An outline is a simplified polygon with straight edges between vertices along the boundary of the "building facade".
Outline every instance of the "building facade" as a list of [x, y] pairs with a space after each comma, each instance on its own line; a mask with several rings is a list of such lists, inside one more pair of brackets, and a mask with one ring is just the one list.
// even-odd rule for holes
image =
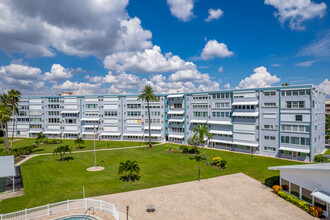
[[327, 99], [325, 102], [325, 113], [326, 115], [330, 115], [330, 99]]
[[[153, 141], [166, 141], [185, 144], [194, 135], [192, 129], [200, 124], [204, 124], [208, 126], [213, 136], [210, 140], [205, 140], [208, 146], [214, 148], [220, 148], [257, 154], [307, 161], [313, 160], [314, 156], [324, 151], [325, 107], [325, 92], [312, 85], [258, 88], [194, 93], [166, 94], [156, 94], [159, 101], [150, 103], [151, 124], [148, 128], [147, 103], [137, 99], [137, 95], [46, 96], [38, 96], [22, 97], [19, 106], [19, 113], [16, 117], [16, 123], [14, 129], [14, 135], [18, 137], [34, 137], [41, 131], [50, 138], [71, 138], [82, 137], [86, 139], [94, 138], [94, 126], [98, 131], [100, 139], [113, 140], [147, 140], [150, 128]], [[9, 131], [13, 130], [12, 123], [9, 127]]]

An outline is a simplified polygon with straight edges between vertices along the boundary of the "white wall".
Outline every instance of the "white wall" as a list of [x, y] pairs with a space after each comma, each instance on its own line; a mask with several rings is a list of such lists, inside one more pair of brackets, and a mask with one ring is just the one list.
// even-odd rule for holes
[[104, 107], [105, 111], [107, 109], [112, 109], [117, 110], [118, 109], [118, 105], [113, 105], [105, 104]]
[[103, 130], [106, 131], [118, 131], [118, 127], [114, 127], [106, 126], [108, 127], [104, 127]]

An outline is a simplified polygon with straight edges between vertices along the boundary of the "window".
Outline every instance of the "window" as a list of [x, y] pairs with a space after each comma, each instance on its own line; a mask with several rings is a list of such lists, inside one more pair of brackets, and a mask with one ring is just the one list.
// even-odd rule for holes
[[127, 114], [127, 116], [141, 116], [141, 112], [139, 111], [128, 111]]
[[216, 93], [218, 94], [213, 94], [212, 97], [214, 99], [226, 99], [224, 98], [228, 99], [231, 98], [231, 93]]
[[264, 150], [267, 151], [275, 152], [276, 150], [276, 148], [270, 147], [264, 147]]
[[141, 108], [141, 104], [127, 104], [127, 108], [130, 109], [134, 109]]
[[182, 108], [182, 104], [179, 104], [175, 103], [174, 106], [174, 108]]
[[268, 92], [264, 92], [264, 95], [267, 96], [275, 96], [276, 94], [276, 92], [274, 91], [270, 91]]
[[179, 133], [184, 132], [184, 128], [179, 128], [173, 127], [169, 129], [173, 132], [181, 132]]
[[270, 130], [277, 130], [277, 125], [263, 125], [263, 129]]
[[264, 139], [267, 140], [275, 140], [276, 139], [275, 136], [264, 136]]
[[299, 137], [283, 136], [281, 136], [281, 143], [289, 144], [300, 145], [308, 145], [306, 146], [310, 145], [310, 140], [309, 138]]
[[48, 98], [48, 102], [51, 103], [59, 103], [59, 98]]
[[193, 112], [193, 117], [208, 117], [208, 112]]
[[65, 123], [68, 124], [76, 124], [77, 120], [75, 119], [65, 119]]
[[51, 116], [58, 115], [59, 115], [60, 112], [58, 111], [48, 111], [48, 115], [53, 115]]
[[193, 100], [204, 100], [209, 98], [206, 96], [193, 96]]
[[276, 103], [272, 103], [271, 101], [271, 103], [267, 102], [268, 103], [264, 103], [264, 107], [276, 107]]
[[27, 112], [25, 111], [19, 111], [19, 116], [27, 116]]
[[141, 119], [128, 119], [127, 122], [127, 124], [141, 124]]
[[104, 114], [106, 116], [117, 116], [117, 111], [105, 111]]
[[[160, 119], [151, 119], [150, 122], [152, 124], [160, 124]], [[146, 118], [145, 123], [148, 124], [149, 122], [148, 118], [147, 120]]]
[[49, 118], [48, 121], [50, 123], [59, 123], [59, 118]]
[[41, 129], [42, 127], [42, 125], [40, 124], [31, 124], [30, 127], [32, 129]]
[[215, 103], [214, 108], [230, 108], [230, 106], [229, 102], [224, 102], [226, 103]]
[[98, 108], [98, 104], [86, 104], [86, 108], [89, 109], [97, 109]]
[[[160, 116], [160, 112], [158, 111], [151, 111], [150, 114], [152, 116]], [[148, 116], [148, 111], [147, 112], [146, 110], [145, 115]]]
[[302, 115], [295, 115], [295, 121], [302, 121]]
[[286, 132], [304, 133], [308, 133], [310, 130], [310, 126], [298, 125], [281, 125], [281, 131]]
[[28, 110], [29, 108], [29, 106], [27, 105], [26, 105], [19, 106], [19, 109], [24, 110]]
[[305, 108], [305, 102], [303, 101], [287, 101], [286, 104], [286, 108], [293, 109], [298, 109]]
[[62, 117], [78, 117], [78, 113], [64, 113], [63, 112]]
[[30, 122], [41, 122], [41, 118], [30, 118]]
[[49, 104], [48, 107], [50, 109], [59, 109], [60, 107], [60, 105], [58, 104]]
[[230, 116], [230, 112], [212, 112], [212, 117], [225, 118], [229, 118]]
[[204, 104], [205, 105], [201, 104], [195, 104], [197, 105], [193, 105], [193, 109], [194, 109], [198, 108], [196, 109], [201, 108], [208, 108], [207, 103], [206, 105]]

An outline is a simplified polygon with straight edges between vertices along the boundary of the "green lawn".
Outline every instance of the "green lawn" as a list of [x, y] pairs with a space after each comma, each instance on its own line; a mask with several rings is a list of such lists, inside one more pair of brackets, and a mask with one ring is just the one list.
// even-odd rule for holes
[[330, 149], [329, 149], [323, 154], [327, 155], [330, 155]]
[[[198, 166], [201, 166], [201, 178], [208, 178], [240, 172], [252, 177], [263, 183], [266, 178], [279, 175], [279, 171], [270, 171], [266, 168], [270, 166], [300, 164], [297, 162], [265, 157], [213, 150], [206, 150], [209, 159], [219, 155], [228, 162], [228, 168], [225, 170], [220, 170], [213, 167], [207, 167], [203, 161], [196, 161], [194, 155], [188, 155], [176, 153], [166, 153], [162, 151], [169, 147], [178, 147], [178, 145], [167, 144], [158, 146], [153, 149], [142, 148], [111, 151], [97, 152], [98, 161], [104, 160], [104, 164], [105, 170], [98, 172], [87, 172], [86, 169], [94, 164], [93, 152], [73, 154], [74, 159], [66, 162], [59, 162], [58, 157], [51, 155], [35, 157], [26, 162], [21, 165], [21, 169], [23, 177], [25, 195], [20, 197], [5, 200], [0, 203], [0, 213], [5, 213], [69, 199], [82, 198], [82, 188], [85, 187], [87, 197], [122, 192], [196, 180], [198, 173]], [[120, 162], [128, 159], [138, 161], [141, 169], [141, 177], [140, 181], [127, 183], [120, 181], [117, 171]]]
[[[56, 140], [61, 140], [64, 142], [61, 144], [44, 144], [38, 145], [38, 146], [35, 151], [36, 154], [45, 153], [51, 153], [55, 150], [54, 149], [61, 145], [67, 145], [72, 146], [72, 150], [75, 151], [90, 150], [94, 149], [94, 141], [92, 140], [84, 140], [85, 142], [82, 146], [81, 144], [82, 149], [77, 149], [75, 148], [79, 146], [74, 144], [74, 139], [55, 139]], [[149, 142], [141, 141], [142, 142], [136, 141], [108, 141], [96, 140], [96, 149], [100, 149], [117, 148], [135, 146], [143, 145], [147, 145], [148, 143]], [[13, 143], [13, 148], [15, 148], [33, 145], [34, 144], [36, 139], [34, 138], [15, 138], [14, 142]], [[49, 139], [49, 140], [53, 140], [53, 139]]]

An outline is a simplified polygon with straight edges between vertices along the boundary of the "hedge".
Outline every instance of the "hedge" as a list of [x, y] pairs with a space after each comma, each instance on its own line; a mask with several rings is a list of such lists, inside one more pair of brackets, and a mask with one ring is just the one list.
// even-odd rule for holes
[[297, 198], [282, 191], [278, 191], [277, 194], [279, 196], [289, 202], [297, 206], [305, 211], [310, 214], [310, 211], [311, 205], [308, 204], [308, 203], [301, 200]]

